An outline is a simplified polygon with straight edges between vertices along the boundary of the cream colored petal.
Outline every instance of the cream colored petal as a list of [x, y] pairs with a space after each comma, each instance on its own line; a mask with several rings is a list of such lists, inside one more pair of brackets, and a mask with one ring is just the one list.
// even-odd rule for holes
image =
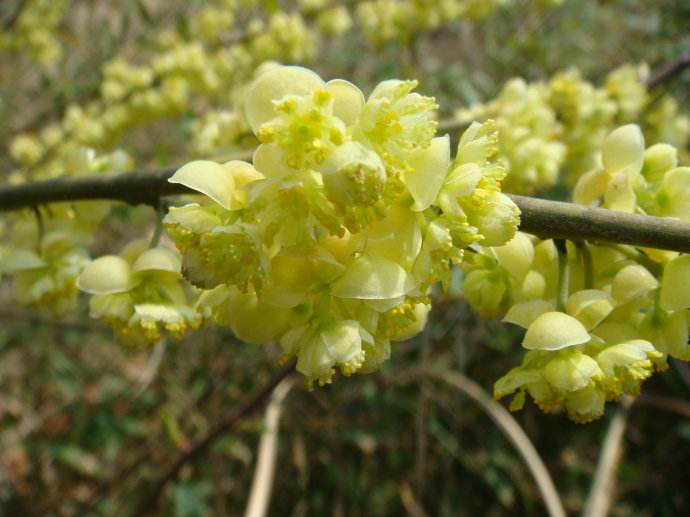
[[275, 144], [269, 143], [259, 145], [253, 155], [253, 164], [256, 169], [267, 178], [281, 177], [296, 171], [293, 169], [286, 164], [286, 159], [283, 151]]
[[127, 261], [131, 266], [135, 262], [139, 255], [148, 249], [150, 243], [149, 239], [142, 239], [144, 238], [131, 241], [122, 248], [118, 255]]
[[668, 263], [665, 267], [661, 283], [660, 304], [664, 310], [671, 311], [690, 308], [690, 255], [681, 255]]
[[346, 320], [330, 325], [321, 333], [321, 337], [328, 349], [329, 355], [338, 363], [342, 364], [353, 360], [360, 356], [362, 351], [361, 344], [361, 337], [358, 322], [353, 320]]
[[429, 207], [435, 200], [445, 180], [450, 162], [450, 140], [449, 135], [432, 139], [428, 147], [415, 150], [408, 156], [408, 163], [411, 169], [406, 172], [404, 180], [414, 200], [413, 210], [422, 211]]
[[203, 160], [198, 160], [188, 163], [176, 171], [174, 175], [168, 180], [171, 183], [181, 184], [191, 189], [206, 195], [225, 208], [230, 209], [234, 198], [235, 188], [235, 182], [233, 176], [226, 167], [213, 161]]
[[579, 178], [573, 190], [572, 198], [574, 203], [583, 204], [590, 204], [605, 194], [610, 178], [609, 174], [604, 169], [595, 169], [584, 174]]
[[525, 233], [518, 232], [512, 239], [502, 246], [492, 248], [493, 252], [501, 265], [509, 272], [514, 279], [521, 281], [527, 273], [532, 263], [534, 256], [534, 247], [529, 237]]
[[255, 135], [262, 124], [276, 117], [273, 101], [277, 101], [288, 95], [303, 95], [308, 94], [319, 88], [325, 87], [324, 81], [314, 72], [305, 68], [297, 66], [283, 66], [273, 68], [259, 75], [249, 87], [245, 101], [245, 116]]
[[127, 291], [133, 287], [133, 282], [129, 263], [121, 257], [113, 255], [107, 255], [99, 258], [87, 265], [77, 279], [77, 287], [83, 291], [92, 294], [109, 294]]
[[690, 196], [687, 195], [690, 190], [690, 167], [678, 167], [667, 172], [664, 176], [661, 189], [660, 197], [664, 197], [666, 201], [662, 208], [664, 211], [663, 215], [673, 216], [685, 220], [690, 220]]
[[132, 268], [133, 273], [145, 271], [163, 271], [177, 273], [181, 272], [181, 259], [179, 255], [176, 251], [167, 248], [157, 247], [145, 251], [138, 257]]
[[611, 292], [614, 299], [621, 304], [625, 303], [645, 294], [659, 285], [658, 281], [647, 269], [640, 265], [636, 264], [626, 266], [617, 273], [613, 280]]
[[597, 337], [608, 343], [620, 343], [618, 342], [633, 340], [639, 338], [640, 334], [637, 329], [628, 323], [612, 321], [608, 321], [601, 324], [591, 331], [592, 335]]
[[632, 124], [628, 124], [612, 131], [605, 139], [602, 145], [602, 159], [605, 169], [612, 173], [618, 172], [626, 169], [632, 173], [638, 173], [641, 169], [644, 161], [645, 141], [639, 126]]
[[558, 350], [584, 343], [590, 340], [590, 336], [582, 324], [576, 319], [564, 313], [555, 311], [545, 313], [541, 315], [529, 326], [522, 343], [524, 347], [530, 350]]
[[240, 339], [247, 342], [257, 344], [267, 344], [278, 341], [280, 337], [288, 327], [289, 309], [282, 308], [264, 303], [258, 299], [254, 293], [242, 293], [235, 288], [231, 288], [224, 314], [234, 334]]
[[257, 170], [254, 165], [251, 164], [244, 161], [232, 160], [222, 164], [233, 177], [236, 188], [241, 188], [252, 182], [264, 179], [264, 175]]
[[544, 300], [531, 300], [514, 304], [508, 311], [502, 321], [515, 324], [527, 329], [534, 321], [538, 317], [543, 314], [554, 310], [553, 304]]
[[414, 288], [415, 284], [410, 274], [398, 264], [388, 259], [377, 257], [362, 256], [353, 262], [344, 275], [332, 285], [332, 294], [337, 297], [343, 298], [366, 299], [373, 300], [394, 298], [406, 294]]
[[606, 191], [604, 195], [604, 201], [607, 209], [629, 213], [633, 213], [637, 203], [637, 199], [632, 186], [631, 178], [628, 172], [623, 171], [614, 175], [608, 183]]
[[140, 319], [146, 321], [152, 321], [170, 324], [176, 324], [183, 323], [185, 319], [179, 310], [174, 307], [160, 304], [147, 303], [145, 304], [138, 304], [134, 306], [136, 316]]
[[614, 307], [614, 302], [610, 295], [604, 291], [593, 289], [589, 289], [576, 292], [570, 295], [566, 303], [566, 310], [568, 314], [576, 318], [589, 330], [595, 327], [611, 313]]
[[590, 383], [592, 379], [603, 375], [597, 361], [585, 354], [579, 353], [567, 353], [566, 357], [561, 357], [551, 360], [544, 369], [544, 376], [547, 381], [555, 390], [568, 393], [584, 388]]
[[393, 341], [403, 341], [411, 338], [420, 333], [425, 327], [428, 319], [428, 315], [431, 309], [431, 304], [418, 303], [414, 305], [415, 321], [406, 327], [398, 329], [389, 337]]
[[335, 79], [326, 83], [326, 87], [334, 96], [333, 114], [342, 120], [348, 126], [353, 125], [357, 122], [363, 106], [365, 102], [365, 97], [359, 88], [353, 84], [345, 80], [339, 79]]
[[9, 251], [9, 253], [0, 260], [0, 272], [11, 273], [45, 267], [46, 263], [35, 253], [33, 251], [21, 249]]

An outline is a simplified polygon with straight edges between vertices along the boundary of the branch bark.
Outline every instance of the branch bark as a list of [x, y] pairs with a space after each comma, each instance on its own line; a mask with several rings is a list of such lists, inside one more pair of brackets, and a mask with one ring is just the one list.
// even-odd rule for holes
[[[600, 208], [515, 195], [510, 195], [522, 212], [520, 230], [545, 238], [558, 238], [576, 241], [586, 241], [624, 244], [690, 253], [690, 223], [675, 219], [629, 214]], [[160, 197], [193, 193], [182, 185], [169, 183], [167, 179], [175, 172], [175, 167], [151, 171], [135, 171], [129, 173], [60, 178], [24, 184], [0, 186], [0, 212], [32, 207], [49, 203], [91, 200], [103, 200], [120, 201], [132, 204], [156, 204]]]

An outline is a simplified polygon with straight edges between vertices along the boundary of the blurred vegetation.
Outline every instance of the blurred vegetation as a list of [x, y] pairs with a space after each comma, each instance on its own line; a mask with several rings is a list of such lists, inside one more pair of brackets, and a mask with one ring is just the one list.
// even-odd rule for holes
[[[109, 329], [85, 318], [86, 308], [60, 323], [13, 307], [0, 287], [0, 508], [3, 515], [128, 515], [176, 459], [277, 370], [278, 347], [263, 349], [240, 343], [223, 330], [211, 330], [143, 352], [114, 346]], [[394, 348], [392, 360], [377, 374], [349, 378], [310, 392], [297, 383], [285, 402], [270, 515], [456, 515], [544, 515], [540, 495], [515, 450], [482, 411], [459, 392], [421, 376], [419, 366], [431, 364], [462, 371], [490, 391], [494, 380], [517, 362], [519, 337], [504, 326], [475, 318], [462, 301], [448, 299], [436, 304], [426, 332]], [[458, 107], [493, 97], [507, 79], [518, 75], [534, 81], [574, 65], [595, 82], [619, 64], [646, 62], [654, 66], [690, 50], [690, 3], [684, 0], [565, 0], [561, 6], [546, 8], [524, 0], [503, 8], [479, 23], [461, 22], [418, 35], [408, 45], [389, 43], [375, 50], [354, 34], [326, 42], [315, 68], [325, 77], [342, 75], [364, 86], [394, 75], [419, 77], [424, 92], [436, 95], [442, 106]], [[73, 2], [57, 28], [65, 52], [54, 66], [41, 67], [19, 55], [0, 55], [0, 143], [19, 132], [59, 119], [68, 103], [96, 97], [100, 81], [99, 64], [118, 53], [142, 61], [150, 50], [153, 27], [184, 30], [184, 18], [204, 2], [118, 0], [114, 2]], [[675, 361], [669, 370], [652, 378], [631, 411], [625, 437], [625, 453], [619, 471], [613, 515], [683, 515], [690, 512], [690, 498], [682, 475], [690, 459], [690, 368]], [[182, 468], [179, 479], [167, 486], [160, 509], [168, 516], [241, 515], [246, 502], [263, 425], [259, 411]], [[531, 405], [517, 417], [546, 462], [569, 513], [582, 511], [609, 418], [581, 427], [558, 415], [544, 415]], [[147, 128], [126, 137], [143, 162], [177, 163], [175, 141], [186, 138], [183, 117]], [[100, 249], [115, 247], [131, 237], [131, 222], [114, 217], [96, 245]], [[687, 103], [689, 74], [668, 86]], [[10, 169], [4, 144], [0, 160], [2, 175]], [[165, 131], [165, 148], [156, 143]]]

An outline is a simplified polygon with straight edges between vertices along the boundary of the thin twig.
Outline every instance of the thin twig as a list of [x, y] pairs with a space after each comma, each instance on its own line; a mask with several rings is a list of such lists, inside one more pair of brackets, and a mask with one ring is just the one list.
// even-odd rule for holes
[[605, 517], [608, 513], [612, 501], [618, 467], [623, 452], [623, 441], [629, 410], [633, 399], [624, 396], [620, 406], [612, 418], [606, 434], [589, 494], [582, 515], [584, 517]]
[[458, 389], [477, 403], [480, 407], [498, 426], [520, 454], [533, 477], [541, 494], [550, 517], [565, 517], [566, 513], [552, 479], [546, 467], [531, 441], [518, 423], [506, 409], [492, 399], [481, 386], [461, 373], [449, 370], [429, 369], [423, 368], [422, 373], [444, 382]]
[[663, 65], [652, 72], [646, 82], [647, 89], [652, 89], [674, 78], [687, 69], [690, 68], [690, 51], [689, 51], [676, 59]]
[[686, 419], [690, 420], [690, 403], [682, 399], [648, 393], [644, 393], [635, 399], [635, 405], [639, 405], [663, 410], [673, 413]]
[[293, 385], [293, 381], [289, 378], [285, 378], [274, 390], [266, 410], [264, 419], [265, 427], [259, 445], [256, 466], [245, 513], [245, 517], [266, 517], [271, 497], [277, 454], [279, 424], [283, 402]]
[[214, 427], [199, 441], [181, 454], [162, 477], [155, 484], [149, 493], [143, 499], [132, 514], [134, 516], [141, 516], [155, 512], [160, 496], [168, 483], [176, 479], [182, 467], [205, 452], [216, 440], [231, 430], [243, 418], [260, 408], [269, 397], [277, 385], [293, 371], [295, 366], [295, 360], [291, 360], [276, 373], [264, 386], [226, 418]]

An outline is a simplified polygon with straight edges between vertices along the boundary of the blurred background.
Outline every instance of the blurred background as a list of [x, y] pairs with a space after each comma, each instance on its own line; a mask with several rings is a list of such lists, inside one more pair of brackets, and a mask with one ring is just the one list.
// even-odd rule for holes
[[[368, 91], [377, 81], [392, 77], [418, 78], [421, 92], [436, 96], [444, 119], [460, 109], [495, 98], [508, 79], [544, 80], [573, 67], [596, 86], [620, 65], [659, 67], [690, 51], [690, 3], [684, 0], [469, 1], [464, 15], [411, 29], [369, 25], [357, 2], [118, 0], [1, 0], [0, 5], [0, 179], [5, 182], [61, 175], [69, 152], [51, 141], [69, 140], [102, 156], [126, 153], [100, 167], [149, 168], [174, 165], [194, 157], [231, 156], [255, 145], [232, 111], [254, 69], [267, 59], [309, 65], [326, 78], [345, 77]], [[0, 284], [0, 515], [133, 515], [177, 459], [204, 437], [279, 369], [279, 347], [260, 348], [236, 341], [228, 330], [212, 328], [143, 351], [119, 347], [104, 324], [88, 319], [86, 303], [63, 319], [14, 305], [6, 282]], [[461, 390], [424, 374], [426, 367], [463, 372], [491, 394], [493, 382], [518, 363], [520, 335], [496, 321], [481, 320], [456, 296], [438, 296], [425, 332], [394, 347], [391, 360], [377, 373], [343, 379], [308, 392], [299, 377], [291, 380], [282, 408], [269, 515], [545, 515], [539, 489], [503, 431]], [[690, 368], [675, 361], [669, 370], [650, 379], [628, 414], [611, 515], [684, 515], [690, 512], [690, 496], [684, 475], [690, 460]], [[265, 421], [260, 409], [185, 462], [176, 478], [164, 486], [157, 513], [176, 516], [237, 515], [244, 513]], [[515, 417], [534, 444], [550, 472], [568, 513], [582, 512], [613, 412], [592, 424], [576, 425], [561, 414], [544, 415], [531, 403]], [[105, 253], [152, 229], [150, 213], [145, 209], [114, 211], [104, 222], [90, 251]], [[663, 87], [687, 112], [690, 75], [685, 74]], [[134, 118], [126, 109], [132, 102], [149, 103]], [[152, 90], [165, 99], [162, 107], [145, 97]]]

